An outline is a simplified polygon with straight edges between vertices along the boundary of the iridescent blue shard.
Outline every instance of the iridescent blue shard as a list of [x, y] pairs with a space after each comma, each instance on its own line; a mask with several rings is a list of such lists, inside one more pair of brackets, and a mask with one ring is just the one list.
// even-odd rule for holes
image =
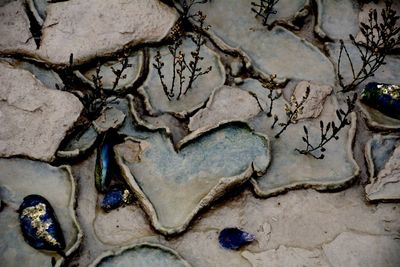
[[114, 209], [130, 204], [133, 200], [133, 196], [129, 190], [122, 186], [115, 186], [111, 188], [106, 192], [101, 204], [101, 208], [105, 211], [108, 212]]
[[109, 186], [110, 184], [111, 179], [110, 174], [110, 162], [112, 150], [112, 147], [110, 143], [106, 142], [104, 142], [100, 147], [97, 152], [96, 164], [95, 171], [95, 183], [96, 189], [100, 192], [105, 192]]
[[361, 101], [367, 105], [379, 111], [388, 116], [396, 119], [400, 119], [400, 86], [396, 85], [384, 84], [377, 83], [375, 82], [371, 82], [366, 85], [362, 93], [361, 97]]
[[255, 240], [255, 236], [251, 234], [241, 230], [237, 228], [225, 228], [220, 232], [219, 237], [219, 242], [222, 247], [228, 249], [232, 249], [234, 250], [239, 248], [242, 246]]
[[65, 249], [65, 241], [62, 230], [51, 205], [45, 198], [39, 195], [29, 195], [24, 198], [22, 203], [19, 208], [19, 218], [21, 230], [25, 240], [32, 247], [39, 250], [46, 250], [60, 252]]

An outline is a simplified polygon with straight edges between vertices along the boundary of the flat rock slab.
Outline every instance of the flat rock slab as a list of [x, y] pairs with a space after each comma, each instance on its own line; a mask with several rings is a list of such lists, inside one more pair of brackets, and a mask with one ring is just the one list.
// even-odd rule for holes
[[189, 131], [194, 131], [200, 128], [212, 127], [224, 121], [244, 121], [258, 114], [261, 110], [257, 103], [256, 98], [249, 93], [238, 88], [227, 86], [223, 86], [214, 93], [204, 109], [198, 111], [195, 115], [190, 118], [189, 127]]
[[317, 24], [314, 29], [316, 34], [323, 38], [327, 37], [333, 39], [340, 39], [349, 40], [349, 34], [356, 36], [359, 30], [359, 26], [358, 17], [359, 7], [356, 1], [348, 0], [317, 0], [318, 9], [318, 13]]
[[[170, 113], [178, 117], [184, 117], [203, 106], [209, 98], [213, 91], [222, 86], [225, 81], [225, 69], [218, 54], [207, 46], [202, 46], [200, 50], [200, 57], [205, 58], [199, 62], [197, 66], [204, 72], [209, 66], [213, 69], [207, 74], [199, 76], [193, 83], [191, 88], [185, 92], [190, 80], [190, 72], [187, 67], [183, 72], [184, 79], [181, 93], [178, 99], [180, 85], [180, 79], [177, 73], [178, 65], [174, 63], [176, 60], [170, 52], [167, 46], [150, 50], [150, 67], [149, 74], [143, 84], [138, 90], [145, 98], [146, 108], [151, 115], [159, 115], [163, 113]], [[191, 38], [187, 37], [182, 40], [182, 44], [177, 51], [182, 51], [185, 55], [185, 59], [189, 65], [192, 60], [191, 53], [196, 51], [196, 47]], [[154, 66], [156, 62], [154, 57], [160, 50], [161, 60], [164, 64], [162, 71], [163, 79], [169, 91], [173, 92], [174, 96], [169, 100], [165, 93], [160, 80], [160, 76], [157, 70]]]
[[214, 129], [194, 132], [179, 143], [176, 149], [164, 131], [158, 130], [143, 139], [134, 136], [126, 138], [125, 142], [114, 147], [117, 162], [125, 179], [138, 198], [141, 205], [149, 217], [155, 229], [165, 235], [179, 233], [185, 230], [193, 218], [199, 211], [224, 194], [231, 188], [245, 182], [254, 174], [260, 175], [266, 171], [270, 160], [269, 141], [265, 136], [254, 133], [245, 123], [233, 123], [219, 126]]
[[[374, 82], [390, 84], [400, 84], [400, 78], [398, 74], [400, 71], [400, 56], [396, 55], [388, 55], [385, 59], [386, 64], [381, 66], [374, 74], [374, 76], [367, 79], [357, 87], [362, 90], [364, 86], [369, 82]], [[350, 42], [348, 41], [343, 43], [345, 44], [353, 64], [356, 73], [360, 70], [362, 65], [362, 61], [358, 49]], [[352, 78], [352, 72], [350, 64], [346, 56], [344, 51], [343, 51], [340, 68], [345, 84], [351, 83]], [[335, 65], [337, 69], [337, 65], [340, 51], [340, 42], [334, 43], [329, 43], [325, 45], [327, 51], [331, 60]]]
[[36, 45], [29, 29], [30, 25], [29, 19], [25, 12], [23, 1], [14, 1], [0, 7], [0, 54], [6, 54], [14, 52], [17, 53], [21, 51], [29, 51], [31, 52], [36, 50]]
[[[198, 5], [196, 8], [203, 11], [207, 16], [206, 22], [213, 26], [210, 30], [211, 36], [218, 45], [220, 47], [225, 50], [234, 51], [241, 54], [258, 70], [267, 74], [275, 74], [280, 78], [285, 78], [303, 80], [308, 80], [333, 85], [335, 81], [334, 70], [332, 64], [324, 54], [317, 48], [308, 42], [282, 27], [277, 26], [270, 31], [265, 28], [255, 16], [251, 9], [251, 2], [247, 0], [234, 1], [228, 0], [221, 0], [217, 1], [212, 1], [202, 5]], [[294, 13], [305, 6], [307, 1], [279, 1], [279, 5], [284, 2], [289, 15]], [[281, 12], [278, 8], [278, 14]]]
[[371, 201], [393, 201], [400, 200], [400, 136], [390, 135], [385, 136], [383, 135], [377, 134], [367, 143], [365, 151], [370, 175], [370, 183], [365, 187], [367, 199]]
[[0, 156], [4, 157], [8, 157], [20, 155], [42, 160], [47, 161], [51, 161], [60, 143], [66, 134], [68, 130], [72, 127], [82, 111], [83, 107], [79, 100], [72, 94], [47, 88], [28, 71], [14, 68], [6, 63], [0, 63], [0, 126]]
[[[105, 56], [122, 49], [126, 46], [133, 46], [142, 44], [158, 42], [164, 38], [178, 19], [177, 11], [156, 0], [71, 0], [47, 5], [47, 16], [43, 26], [40, 48], [32, 51], [31, 46], [24, 50], [13, 48], [16, 42], [26, 42], [27, 38], [17, 35], [18, 40], [12, 39], [19, 28], [7, 30], [4, 40], [5, 44], [0, 53], [20, 52], [55, 65], [68, 65], [70, 54], [74, 54], [74, 64], [81, 64], [98, 56]], [[18, 24], [18, 27], [24, 27], [24, 32], [29, 32], [29, 24]], [[2, 28], [7, 29], [6, 25]]]
[[[329, 189], [342, 187], [349, 183], [359, 173], [359, 168], [353, 157], [352, 148], [352, 141], [355, 135], [356, 119], [355, 113], [348, 117], [352, 124], [341, 130], [338, 135], [340, 140], [334, 140], [325, 145], [326, 151], [324, 160], [316, 159], [310, 155], [302, 155], [294, 149], [304, 149], [306, 145], [301, 139], [304, 134], [303, 127], [307, 125], [311, 144], [318, 144], [320, 140], [320, 120], [323, 120], [326, 124], [330, 121], [336, 121], [337, 125], [336, 111], [340, 106], [335, 96], [331, 95], [326, 98], [323, 110], [317, 119], [312, 118], [299, 120], [296, 124], [289, 125], [286, 131], [278, 138], [274, 138], [281, 128], [278, 124], [274, 129], [271, 129], [274, 119], [263, 114], [253, 118], [250, 124], [257, 131], [272, 137], [271, 146], [273, 153], [272, 161], [265, 175], [252, 180], [256, 194], [262, 197], [266, 197], [295, 188], [308, 187], [312, 187], [318, 189]], [[241, 88], [252, 92], [257, 95], [263, 105], [269, 105], [267, 97], [268, 93], [261, 85], [260, 83], [254, 80], [249, 80], [244, 83]], [[279, 117], [279, 122], [286, 122], [287, 118], [285, 108], [286, 100], [282, 97], [274, 102], [272, 113]], [[312, 86], [310, 90], [318, 90], [318, 86]], [[315, 95], [311, 91], [310, 96]]]
[[399, 253], [400, 249], [400, 242], [391, 236], [378, 236], [352, 233], [350, 232], [344, 232], [337, 237], [333, 242], [322, 246], [325, 254], [331, 266], [343, 266], [366, 267], [384, 266], [389, 267], [395, 267], [400, 265], [400, 257]]
[[64, 251], [67, 256], [71, 255], [79, 246], [83, 235], [75, 214], [75, 181], [72, 176], [70, 168], [65, 166], [55, 167], [45, 163], [22, 159], [0, 159], [0, 198], [6, 203], [6, 207], [1, 211], [0, 218], [1, 227], [0, 230], [0, 255], [1, 265], [5, 267], [22, 266], [52, 266], [52, 257], [55, 257], [56, 262], [56, 266], [61, 266], [64, 260], [61, 256], [54, 252], [48, 252], [38, 251], [26, 243], [21, 232], [17, 211], [24, 198], [28, 195], [35, 194], [40, 195], [49, 201], [54, 210], [61, 227], [66, 243], [66, 248]]

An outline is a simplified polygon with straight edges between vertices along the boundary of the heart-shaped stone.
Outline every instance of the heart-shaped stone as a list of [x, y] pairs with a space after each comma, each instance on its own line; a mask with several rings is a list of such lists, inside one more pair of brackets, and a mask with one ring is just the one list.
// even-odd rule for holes
[[209, 205], [212, 201], [226, 193], [228, 189], [241, 184], [248, 180], [255, 173], [261, 176], [266, 170], [270, 161], [270, 145], [266, 136], [253, 132], [246, 123], [235, 123], [223, 124], [212, 129], [194, 132], [179, 143], [176, 149], [164, 130], [155, 130], [145, 138], [127, 137], [125, 142], [114, 147], [117, 162], [121, 169], [124, 177], [131, 188], [136, 195], [141, 205], [149, 217], [155, 229], [164, 234], [174, 234], [184, 231], [195, 215], [203, 208]]

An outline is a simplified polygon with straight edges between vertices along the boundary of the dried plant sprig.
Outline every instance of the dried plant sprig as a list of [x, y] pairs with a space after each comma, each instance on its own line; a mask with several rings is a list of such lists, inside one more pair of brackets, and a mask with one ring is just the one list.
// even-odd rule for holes
[[180, 1], [183, 12], [182, 16], [184, 20], [185, 19], [188, 19], [196, 15], [190, 15], [190, 10], [194, 5], [207, 3], [209, 1], [207, 0], [182, 0]]
[[[205, 58], [200, 56], [201, 47], [207, 43], [202, 31], [207, 31], [211, 26], [205, 26], [205, 22], [206, 16], [200, 11], [193, 16], [199, 24], [199, 30], [189, 37], [195, 45], [195, 49], [190, 53], [191, 57], [191, 61], [187, 62], [185, 55], [179, 48], [182, 44], [182, 37], [175, 41], [173, 45], [168, 46], [168, 49], [172, 57], [172, 80], [169, 88], [164, 80], [165, 77], [162, 70], [165, 64], [162, 60], [161, 54], [158, 50], [154, 57], [155, 63], [152, 64], [157, 71], [164, 93], [170, 101], [173, 100], [176, 94], [176, 100], [178, 100], [190, 90], [193, 86], [193, 84], [200, 76], [205, 75], [212, 71], [212, 66], [207, 67], [204, 71], [198, 64]], [[175, 84], [178, 77], [179, 83], [178, 93], [175, 92]], [[184, 85], [187, 76], [188, 82], [185, 88]]]
[[274, 9], [274, 6], [280, 1], [278, 0], [260, 0], [259, 3], [251, 2], [252, 7], [251, 10], [252, 12], [256, 13], [256, 17], [259, 16], [262, 18], [262, 22], [263, 26], [268, 26], [268, 19], [271, 14], [276, 14], [277, 12], [278, 11]]
[[316, 145], [311, 144], [309, 137], [309, 132], [306, 126], [303, 127], [305, 135], [301, 138], [306, 145], [306, 149], [300, 149], [296, 148], [295, 150], [304, 155], [310, 155], [316, 159], [324, 159], [324, 153], [326, 150], [325, 145], [333, 139], [338, 140], [339, 138], [338, 133], [346, 126], [351, 124], [351, 122], [348, 118], [355, 108], [355, 104], [357, 99], [357, 94], [354, 94], [353, 97], [348, 96], [346, 99], [347, 108], [345, 112], [343, 109], [337, 109], [336, 114], [339, 124], [337, 125], [334, 121], [328, 122], [325, 127], [325, 124], [321, 119], [320, 124], [320, 136], [321, 134], [320, 142]]
[[[157, 51], [155, 56], [154, 57], [155, 63], [153, 63], [154, 68], [157, 70], [160, 81], [165, 95], [167, 96], [170, 101], [172, 96], [173, 97], [170, 92], [167, 85], [165, 84], [164, 79], [165, 77], [162, 72], [162, 69], [164, 65], [164, 62], [161, 61], [162, 56], [161, 55], [160, 51]], [[174, 72], [174, 77], [175, 75], [175, 70]], [[175, 64], [174, 65], [175, 67]]]
[[[201, 47], [206, 44], [206, 40], [202, 33], [198, 32], [198, 33], [190, 37], [192, 41], [196, 46], [195, 51], [191, 52], [192, 59], [188, 64], [184, 61], [190, 73], [188, 85], [183, 94], [186, 94], [188, 90], [192, 88], [193, 82], [200, 76], [204, 75], [208, 73], [212, 70], [212, 66], [207, 67], [205, 71], [198, 67], [200, 61], [204, 60], [204, 57], [201, 57], [200, 54]], [[200, 10], [199, 12], [195, 14], [196, 20], [198, 21], [200, 29], [207, 31], [210, 29], [210, 25], [204, 26], [206, 17]]]
[[[291, 99], [289, 104], [285, 104], [285, 110], [287, 118], [286, 122], [284, 123], [278, 123], [279, 126], [281, 126], [281, 130], [275, 135], [275, 138], [279, 138], [283, 132], [287, 129], [289, 125], [294, 124], [298, 121], [298, 116], [302, 114], [304, 106], [304, 104], [308, 98], [310, 94], [310, 87], [308, 86], [300, 102], [299, 102], [295, 96], [296, 95], [292, 95]], [[274, 126], [278, 122], [274, 122]]]
[[[378, 15], [376, 9], [370, 10], [368, 16], [368, 23], [360, 23], [360, 30], [366, 41], [365, 45], [362, 43], [355, 40], [354, 36], [350, 35], [350, 39], [359, 52], [362, 63], [361, 68], [357, 71], [355, 70], [354, 65], [343, 40], [340, 40], [340, 50], [339, 54], [337, 75], [341, 86], [344, 92], [353, 91], [364, 81], [368, 78], [374, 76], [374, 74], [385, 62], [386, 55], [392, 51], [396, 47], [400, 45], [400, 28], [398, 24], [399, 16], [396, 15], [396, 11], [392, 9], [393, 0], [385, 0], [385, 7], [381, 13], [382, 22], [378, 23]], [[341, 62], [344, 51], [349, 62], [352, 74], [352, 81], [347, 84], [344, 83], [344, 79], [341, 72]]]
[[119, 59], [119, 61], [121, 64], [121, 68], [119, 69], [115, 69], [115, 68], [111, 66], [111, 69], [115, 76], [115, 81], [114, 79], [112, 90], [113, 90], [118, 86], [120, 79], [126, 79], [127, 75], [122, 73], [126, 70], [126, 69], [132, 67], [132, 64], [129, 63], [129, 58], [127, 54], [124, 55], [124, 56]]

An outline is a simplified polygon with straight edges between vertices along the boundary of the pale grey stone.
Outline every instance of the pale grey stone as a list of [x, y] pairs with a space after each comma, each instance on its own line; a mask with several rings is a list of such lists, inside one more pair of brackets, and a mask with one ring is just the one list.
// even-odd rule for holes
[[324, 85], [319, 85], [311, 83], [306, 81], [301, 81], [303, 82], [298, 83], [293, 94], [299, 102], [305, 94], [306, 89], [309, 87], [310, 89], [310, 93], [308, 97], [304, 103], [304, 108], [302, 112], [298, 117], [298, 119], [317, 118], [321, 113], [323, 109], [326, 98], [330, 95], [332, 91], [332, 87]]
[[214, 126], [223, 121], [244, 121], [258, 114], [261, 110], [257, 103], [256, 98], [247, 92], [235, 87], [223, 86], [214, 93], [204, 109], [199, 110], [195, 115], [190, 118], [189, 127], [189, 131], [194, 131], [200, 128], [205, 128]]
[[31, 51], [31, 52], [36, 50], [36, 45], [29, 29], [30, 23], [27, 15], [24, 8], [23, 1], [19, 0], [17, 1], [13, 1], [3, 6], [0, 6], [0, 54], [7, 54], [12, 52], [25, 51]]
[[365, 234], [360, 234], [349, 232], [343, 232], [334, 241], [322, 246], [323, 250], [331, 266], [337, 266], [368, 267], [375, 267], [379, 266], [392, 267], [396, 267], [400, 265], [400, 241], [395, 239], [391, 236], [377, 236]]
[[5, 63], [0, 63], [0, 123], [2, 126], [0, 129], [0, 156], [7, 157], [20, 155], [42, 160], [47, 161], [51, 161], [60, 143], [64, 138], [68, 130], [72, 127], [82, 111], [83, 107], [79, 100], [76, 97], [69, 93], [46, 88], [40, 81], [36, 80], [32, 74], [26, 70], [16, 69]]

